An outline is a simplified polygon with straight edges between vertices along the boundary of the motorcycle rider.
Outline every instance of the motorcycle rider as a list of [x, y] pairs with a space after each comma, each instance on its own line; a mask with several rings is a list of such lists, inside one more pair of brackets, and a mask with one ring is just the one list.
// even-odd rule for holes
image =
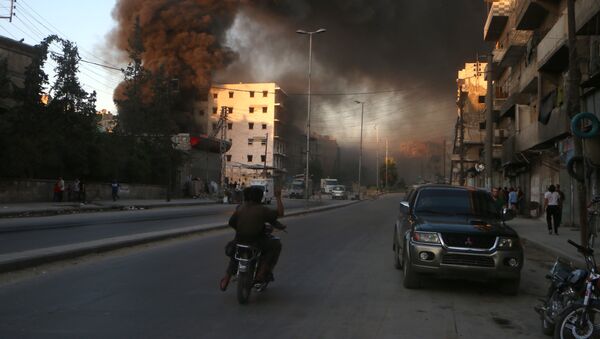
[[265, 223], [269, 223], [272, 227], [285, 230], [285, 226], [278, 222], [276, 218], [284, 216], [284, 207], [281, 198], [281, 189], [276, 189], [274, 193], [277, 204], [277, 209], [275, 210], [262, 205], [263, 191], [260, 187], [252, 186], [245, 188], [243, 192], [244, 200], [243, 204], [239, 205], [229, 220], [229, 225], [237, 231], [234, 240], [227, 244], [226, 250], [226, 254], [231, 258], [225, 275], [220, 282], [220, 290], [225, 291], [228, 285], [232, 275], [234, 275], [237, 269], [237, 263], [234, 257], [236, 243], [252, 244], [260, 248], [262, 254], [256, 277], [256, 283], [262, 283], [272, 280], [272, 271], [278, 260], [281, 250], [281, 243], [279, 239], [273, 237], [266, 232], [266, 227]]

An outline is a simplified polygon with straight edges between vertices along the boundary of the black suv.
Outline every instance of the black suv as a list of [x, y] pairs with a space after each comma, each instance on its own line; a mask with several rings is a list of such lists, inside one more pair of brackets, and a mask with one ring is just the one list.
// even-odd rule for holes
[[401, 203], [399, 216], [395, 225], [393, 244], [395, 267], [403, 270], [403, 283], [406, 288], [418, 288], [424, 276], [430, 274], [454, 278], [463, 278], [481, 280], [493, 280], [501, 283], [506, 293], [515, 295], [518, 291], [523, 264], [523, 250], [517, 233], [504, 222], [512, 217], [509, 212], [499, 210], [490, 194], [484, 190], [444, 185], [424, 185], [411, 191]]

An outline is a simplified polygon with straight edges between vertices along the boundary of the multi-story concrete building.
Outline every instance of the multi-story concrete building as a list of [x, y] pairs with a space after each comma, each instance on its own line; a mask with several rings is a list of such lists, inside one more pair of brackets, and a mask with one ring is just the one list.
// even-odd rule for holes
[[278, 85], [274, 83], [216, 84], [210, 90], [207, 108], [207, 126], [209, 131], [217, 129], [219, 119], [224, 108], [228, 111], [226, 125], [227, 138], [232, 141], [232, 148], [226, 153], [227, 166], [226, 175], [230, 182], [235, 182], [248, 184], [250, 179], [264, 175], [273, 176], [280, 176], [287, 172], [287, 141], [282, 132], [287, 120], [285, 103], [287, 95]]
[[98, 122], [98, 127], [101, 132], [110, 133], [112, 133], [117, 124], [117, 117], [109, 111], [105, 109], [100, 110], [102, 111], [97, 112], [97, 113], [100, 118]]
[[34, 46], [32, 46], [0, 35], [0, 60], [6, 61], [7, 73], [10, 82], [8, 90], [10, 97], [6, 98], [0, 98], [0, 106], [5, 107], [12, 107], [17, 104], [14, 98], [14, 88], [24, 88], [25, 73], [26, 69], [30, 64], [37, 52]]
[[[567, 42], [567, 0], [536, 1], [532, 0], [502, 0], [489, 2], [489, 13], [484, 29], [484, 39], [495, 43], [490, 75], [494, 82], [494, 103], [495, 119], [503, 147], [501, 159], [504, 182], [494, 181], [495, 186], [519, 186], [524, 190], [526, 202], [534, 202], [533, 206], [543, 204], [543, 194], [550, 184], [560, 184], [566, 196], [563, 212], [563, 222], [575, 223], [575, 180], [567, 173], [566, 165], [573, 156], [573, 139], [570, 132], [566, 103], [569, 57]], [[593, 0], [576, 0], [575, 11], [577, 31], [577, 47], [583, 79], [581, 86], [583, 90], [582, 110], [598, 114], [600, 107], [595, 104], [600, 101], [598, 73], [600, 23], [600, 2]], [[587, 156], [600, 165], [600, 151], [590, 151], [598, 141], [598, 137], [593, 140], [587, 140]], [[597, 190], [597, 172], [591, 183], [592, 191]]]
[[473, 186], [483, 186], [483, 179], [478, 167], [483, 161], [481, 157], [485, 138], [485, 130], [482, 123], [485, 122], [485, 97], [487, 90], [487, 84], [484, 78], [485, 63], [479, 63], [466, 63], [464, 68], [458, 72], [457, 83], [458, 87], [457, 94], [457, 103], [463, 102], [461, 110], [459, 103], [458, 114], [458, 119], [455, 128], [455, 134], [453, 152], [451, 159], [452, 184], [459, 184], [463, 175], [466, 184]]

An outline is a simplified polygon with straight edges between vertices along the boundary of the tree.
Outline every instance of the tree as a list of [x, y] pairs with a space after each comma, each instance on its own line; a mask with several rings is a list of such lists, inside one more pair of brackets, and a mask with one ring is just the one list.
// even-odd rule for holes
[[[393, 187], [396, 183], [398, 179], [398, 174], [395, 162], [393, 159], [389, 158], [384, 160], [384, 164], [379, 168], [380, 174], [381, 186], [384, 187], [386, 183], [386, 171], [387, 173], [387, 187]], [[387, 164], [387, 170], [385, 169]]]
[[144, 67], [142, 63], [142, 56], [145, 50], [143, 45], [142, 32], [139, 17], [137, 17], [134, 24], [132, 37], [129, 41], [129, 48], [128, 50], [130, 61], [127, 67], [123, 70], [124, 80], [119, 89], [121, 97], [115, 100], [119, 113], [119, 130], [128, 134], [137, 134], [145, 132], [146, 112], [143, 99], [143, 90], [148, 81], [150, 74]]

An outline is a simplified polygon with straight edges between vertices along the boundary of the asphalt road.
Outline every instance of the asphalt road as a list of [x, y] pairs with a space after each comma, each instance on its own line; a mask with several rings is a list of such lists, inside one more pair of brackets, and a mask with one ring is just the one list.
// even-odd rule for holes
[[[223, 222], [227, 222], [236, 205], [209, 204], [196, 206], [124, 211], [90, 213], [24, 218], [10, 218], [0, 219], [0, 254], [19, 252], [29, 250], [77, 243], [119, 236], [172, 229], [182, 227]], [[306, 202], [301, 200], [290, 200], [286, 199], [284, 203], [287, 211], [302, 209], [306, 207]], [[311, 207], [340, 202], [338, 201], [325, 200], [309, 202]], [[276, 203], [272, 203], [273, 209]]]
[[238, 305], [233, 284], [225, 294], [216, 287], [227, 263], [222, 247], [232, 236], [231, 232], [222, 232], [94, 258], [9, 282], [0, 280], [0, 338], [487, 338], [543, 338], [533, 308], [546, 286], [543, 276], [548, 268], [545, 255], [528, 249], [520, 294], [516, 297], [508, 297], [498, 292], [495, 284], [430, 279], [421, 290], [405, 290], [401, 284], [402, 273], [394, 269], [391, 246], [392, 226], [400, 196], [387, 197], [325, 212], [286, 219], [289, 233], [282, 235], [284, 249], [276, 273], [276, 281], [263, 293], [253, 295], [248, 305]]

